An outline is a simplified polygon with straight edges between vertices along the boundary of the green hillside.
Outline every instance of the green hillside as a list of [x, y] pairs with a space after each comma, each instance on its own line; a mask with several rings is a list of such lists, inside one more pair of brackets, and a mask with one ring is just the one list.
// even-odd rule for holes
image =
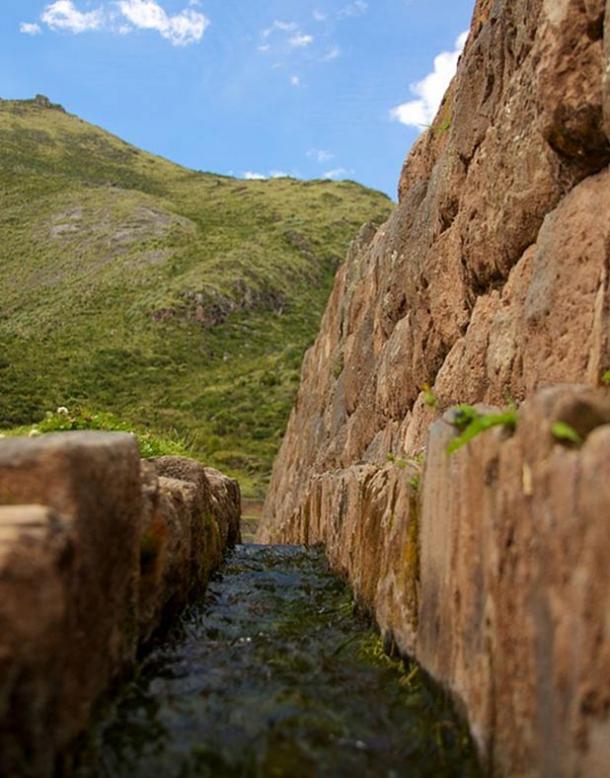
[[262, 493], [296, 391], [303, 352], [314, 338], [334, 275], [350, 240], [363, 222], [384, 220], [392, 203], [383, 195], [351, 182], [276, 180], [246, 181], [188, 170], [140, 150], [58, 108], [39, 101], [0, 101], [0, 429], [34, 423], [59, 406], [109, 412], [138, 429], [173, 440], [207, 462], [239, 476], [248, 494]]

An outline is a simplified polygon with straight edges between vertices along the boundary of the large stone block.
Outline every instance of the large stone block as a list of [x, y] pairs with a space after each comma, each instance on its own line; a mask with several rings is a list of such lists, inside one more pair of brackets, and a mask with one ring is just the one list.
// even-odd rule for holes
[[603, 119], [606, 136], [610, 141], [610, 0], [606, 0], [606, 5], [604, 21], [603, 52]]
[[204, 587], [210, 575], [220, 564], [225, 550], [239, 540], [240, 512], [240, 495], [237, 483], [215, 470], [206, 468], [197, 462], [186, 458], [166, 456], [142, 464], [145, 501], [142, 524], [140, 596], [140, 623], [141, 641], [145, 642], [155, 630], [162, 626], [183, 607], [192, 595]]
[[603, 101], [604, 81], [604, 32], [605, 0], [587, 0], [576, 2], [559, 2], [555, 0], [545, 0], [539, 33], [540, 61], [537, 97], [543, 135], [550, 145], [564, 155], [579, 161], [586, 172], [596, 172], [610, 162], [610, 142], [604, 131]]
[[205, 468], [205, 474], [208, 480], [210, 491], [211, 512], [217, 523], [220, 533], [221, 547], [231, 547], [241, 542], [240, 524], [241, 510], [241, 495], [239, 485], [237, 481], [226, 476], [214, 468]]
[[68, 587], [74, 549], [66, 525], [49, 508], [35, 506], [0, 507], [0, 775], [12, 778], [47, 777], [53, 774], [56, 741], [58, 733], [58, 712], [63, 692], [61, 683], [66, 660], [66, 634], [68, 623]]
[[58, 738], [60, 747], [71, 741], [88, 720], [92, 704], [119, 673], [133, 661], [137, 640], [137, 588], [140, 520], [142, 509], [139, 454], [136, 439], [129, 435], [105, 433], [68, 433], [33, 439], [8, 439], [0, 442], [0, 504], [15, 505], [36, 503], [48, 506], [61, 517], [74, 551], [67, 582], [66, 643], [58, 715]]
[[[484, 434], [450, 457], [446, 447], [456, 432], [446, 418], [431, 429], [424, 483], [420, 539], [421, 587], [416, 653], [425, 668], [463, 703], [482, 754], [494, 775], [567, 777], [605, 775], [610, 752], [610, 575], [605, 557], [610, 541], [608, 478], [603, 477], [610, 461], [610, 396], [581, 388], [564, 387], [544, 391], [523, 406], [516, 434], [510, 438], [501, 428]], [[551, 432], [555, 421], [569, 422], [584, 440], [581, 447], [557, 440]]]
[[238, 482], [212, 468], [206, 467], [193, 460], [181, 457], [166, 456], [151, 460], [160, 476], [195, 484], [202, 505], [194, 509], [193, 520], [193, 553], [194, 575], [197, 576], [197, 570], [201, 565], [206, 566], [205, 557], [218, 557], [226, 547], [231, 547], [240, 541], [241, 496]]

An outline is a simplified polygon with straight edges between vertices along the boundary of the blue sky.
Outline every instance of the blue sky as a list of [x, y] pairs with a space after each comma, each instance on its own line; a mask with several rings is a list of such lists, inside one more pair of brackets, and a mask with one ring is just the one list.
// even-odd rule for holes
[[41, 92], [71, 111], [143, 148], [192, 168], [240, 176], [289, 174], [304, 177], [352, 178], [394, 196], [401, 164], [421, 125], [427, 123], [454, 68], [473, 9], [473, 0], [223, 0], [3, 0], [0, 15], [0, 98], [25, 98]]

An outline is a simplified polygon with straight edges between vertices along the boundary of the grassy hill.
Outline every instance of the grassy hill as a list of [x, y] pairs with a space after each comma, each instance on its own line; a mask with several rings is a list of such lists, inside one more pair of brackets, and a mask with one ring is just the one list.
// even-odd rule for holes
[[167, 438], [209, 463], [239, 476], [247, 494], [263, 492], [297, 387], [302, 354], [314, 338], [335, 272], [351, 239], [364, 221], [385, 219], [392, 203], [383, 195], [351, 182], [276, 180], [246, 181], [188, 170], [140, 150], [44, 101], [0, 101], [0, 429], [33, 423], [59, 406], [108, 412], [137, 429]]

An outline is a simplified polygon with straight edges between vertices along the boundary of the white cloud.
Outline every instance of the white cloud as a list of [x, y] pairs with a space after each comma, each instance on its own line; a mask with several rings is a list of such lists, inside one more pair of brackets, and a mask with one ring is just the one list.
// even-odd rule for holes
[[20, 32], [27, 35], [34, 36], [40, 35], [42, 31], [40, 25], [36, 23], [32, 23], [22, 22], [19, 26]]
[[[75, 33], [103, 29], [125, 36], [137, 29], [153, 30], [176, 46], [184, 46], [201, 41], [210, 21], [203, 13], [192, 9], [200, 4], [200, 0], [188, 0], [189, 7], [178, 13], [171, 15], [155, 0], [113, 0], [110, 4], [117, 10], [105, 10], [102, 6], [90, 11], [80, 11], [73, 0], [55, 0], [46, 6], [40, 19], [53, 30], [61, 30]], [[39, 26], [22, 24], [20, 29], [28, 34], [39, 34], [34, 29]]]
[[297, 75], [292, 75], [290, 79], [290, 82], [293, 87], [298, 87], [301, 85], [301, 81], [299, 76]]
[[326, 62], [334, 60], [340, 57], [341, 51], [338, 46], [334, 45], [321, 57], [321, 62]]
[[294, 22], [287, 22], [279, 20], [275, 20], [270, 27], [263, 30], [262, 35], [266, 38], [276, 31], [289, 32], [293, 32], [298, 29], [298, 25]]
[[251, 171], [247, 171], [243, 173], [242, 178], [247, 180], [260, 181], [271, 179], [277, 179], [282, 178], [289, 177], [289, 174], [284, 171], [272, 170], [267, 174]]
[[345, 18], [364, 15], [368, 9], [368, 4], [362, 0], [354, 0], [356, 1], [347, 5], [337, 12], [338, 18]]
[[291, 47], [296, 48], [300, 48], [305, 47], [313, 43], [314, 39], [313, 36], [307, 34], [297, 33], [289, 39], [289, 43]]
[[327, 19], [327, 15], [323, 12], [318, 10], [314, 10], [313, 12], [313, 16], [314, 20], [318, 22], [322, 22], [326, 20]]
[[327, 171], [323, 174], [323, 178], [327, 179], [332, 180], [343, 178], [348, 175], [354, 172], [341, 167]]
[[[304, 49], [312, 45], [315, 41], [314, 36], [303, 31], [295, 21], [284, 21], [275, 19], [270, 26], [262, 30], [260, 34], [262, 40], [257, 49], [261, 52], [268, 52], [275, 49], [282, 57], [292, 53], [296, 50]], [[273, 46], [270, 39], [273, 35]], [[294, 80], [292, 85], [298, 85]]]
[[308, 157], [315, 160], [320, 163], [328, 162], [334, 158], [334, 154], [326, 150], [320, 149], [310, 149], [307, 153]]
[[127, 20], [137, 28], [156, 31], [175, 46], [185, 46], [200, 41], [210, 23], [209, 19], [202, 13], [188, 8], [174, 15], [170, 15], [154, 0], [119, 0], [118, 7]]
[[412, 126], [422, 130], [433, 121], [447, 89], [456, 72], [458, 61], [467, 40], [468, 32], [463, 32], [456, 41], [454, 50], [442, 52], [434, 59], [434, 70], [423, 79], [415, 84], [411, 85], [410, 89], [418, 99], [406, 102], [397, 106], [390, 111], [391, 118], [408, 126]]
[[56, 0], [45, 7], [40, 19], [53, 30], [63, 30], [77, 34], [92, 30], [98, 29], [102, 26], [103, 20], [103, 13], [101, 8], [87, 12], [82, 12], [77, 9], [71, 0]]

